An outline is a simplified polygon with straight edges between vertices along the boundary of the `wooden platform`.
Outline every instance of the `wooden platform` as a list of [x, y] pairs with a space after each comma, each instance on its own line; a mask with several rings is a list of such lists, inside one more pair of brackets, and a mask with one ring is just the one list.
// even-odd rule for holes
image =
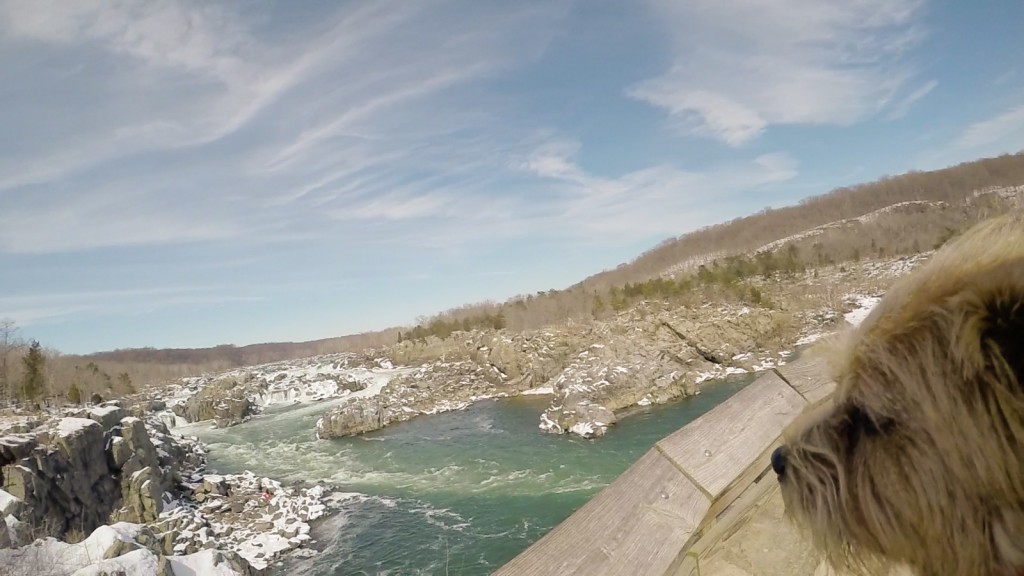
[[805, 408], [827, 400], [835, 386], [824, 378], [824, 363], [814, 358], [801, 359], [774, 372], [768, 372], [726, 401], [659, 442], [624, 473], [553, 530], [493, 574], [498, 576], [635, 575], [687, 574], [699, 555], [706, 554], [717, 540], [728, 535], [732, 526], [744, 518], [744, 510], [772, 486], [768, 456], [777, 444], [784, 428]]

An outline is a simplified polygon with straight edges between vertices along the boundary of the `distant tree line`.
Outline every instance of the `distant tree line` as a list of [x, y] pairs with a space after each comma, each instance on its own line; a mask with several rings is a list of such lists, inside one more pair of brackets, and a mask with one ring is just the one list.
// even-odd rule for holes
[[397, 342], [408, 340], [425, 340], [429, 335], [443, 339], [447, 338], [457, 331], [485, 330], [489, 329], [498, 330], [506, 327], [504, 312], [499, 310], [495, 313], [484, 312], [470, 316], [465, 316], [460, 319], [453, 318], [443, 315], [439, 315], [404, 332], [399, 332]]

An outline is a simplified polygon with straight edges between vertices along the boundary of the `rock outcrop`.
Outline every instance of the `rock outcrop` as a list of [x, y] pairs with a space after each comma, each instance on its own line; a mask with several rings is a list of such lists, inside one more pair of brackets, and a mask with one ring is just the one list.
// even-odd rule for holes
[[[783, 342], [796, 336], [797, 326], [790, 319], [769, 309], [725, 306], [715, 309], [637, 310], [615, 324], [596, 324], [590, 335], [596, 341], [578, 354], [548, 385], [556, 392], [551, 405], [541, 416], [541, 429], [556, 433], [573, 433], [585, 437], [601, 436], [616, 419], [616, 413], [628, 407], [663, 403], [676, 398], [699, 393], [699, 384], [712, 377], [770, 368], [782, 361]], [[784, 338], [778, 338], [780, 330], [785, 332]]]
[[381, 428], [395, 421], [397, 416], [385, 407], [379, 397], [369, 397], [365, 398], [354, 398], [347, 401], [323, 416], [317, 423], [317, 437], [323, 439], [341, 437], [360, 434]]
[[127, 415], [122, 407], [114, 404], [104, 405], [95, 407], [88, 411], [87, 417], [96, 421], [102, 426], [105, 431], [109, 431], [120, 423], [121, 419]]
[[699, 383], [712, 377], [773, 367], [785, 341], [796, 339], [797, 326], [791, 317], [776, 311], [739, 305], [694, 309], [643, 304], [610, 320], [514, 334], [501, 331], [457, 333], [445, 341], [434, 337], [402, 342], [386, 351], [395, 362], [422, 362], [419, 367], [396, 376], [375, 395], [357, 395], [326, 414], [317, 424], [317, 437], [328, 438], [359, 434], [418, 416], [462, 408], [479, 399], [515, 395], [534, 388], [550, 389], [554, 396], [550, 407], [541, 416], [540, 428], [554, 433], [573, 433], [586, 437], [599, 436], [617, 420], [616, 413], [631, 406], [655, 404], [699, 392]]
[[395, 377], [383, 387], [377, 395], [355, 396], [326, 414], [317, 422], [317, 437], [324, 439], [361, 434], [423, 414], [434, 414], [462, 408], [477, 400], [515, 394], [523, 390], [528, 380], [521, 377], [513, 379], [494, 366], [465, 360], [453, 362], [433, 362]]
[[89, 410], [90, 418], [64, 417], [44, 423], [36, 422], [33, 431], [10, 434], [0, 431], [0, 476], [4, 493], [18, 499], [21, 509], [15, 516], [31, 527], [35, 534], [63, 537], [67, 534], [93, 530], [112, 518], [136, 522], [154, 521], [163, 509], [163, 502], [182, 490], [182, 475], [190, 473], [203, 465], [201, 454], [192, 453], [170, 438], [165, 427], [154, 421], [149, 428], [140, 418], [124, 417], [115, 425], [111, 421], [112, 416], [122, 414], [119, 407]]
[[251, 397], [259, 390], [253, 382], [239, 383], [235, 378], [226, 378], [206, 385], [182, 404], [177, 404], [172, 407], [174, 413], [190, 422], [214, 420], [217, 427], [221, 428], [239, 424], [258, 412], [258, 407]]
[[22, 500], [26, 507], [26, 515], [20, 518], [52, 535], [62, 535], [71, 530], [91, 530], [104, 523], [121, 499], [121, 493], [117, 480], [108, 466], [108, 460], [105, 450], [107, 433], [99, 423], [91, 419], [62, 418], [54, 429], [38, 432], [38, 438], [24, 442], [20, 447], [22, 457], [3, 467], [3, 489]]
[[[228, 572], [188, 572], [188, 555], [212, 553], [203, 569], [222, 564], [237, 574], [254, 574], [268, 567], [275, 558], [309, 543], [310, 522], [327, 513], [323, 487], [297, 488], [248, 474], [223, 476], [204, 475], [205, 450], [198, 440], [174, 437], [154, 415], [145, 420], [127, 415], [107, 431], [101, 423], [106, 411], [97, 420], [72, 416], [14, 424], [0, 420], [0, 455], [3, 459], [3, 488], [0, 492], [0, 568], [7, 558], [36, 564], [42, 547], [71, 558], [64, 568], [58, 567], [56, 574], [119, 574], [127, 561], [132, 567], [127, 574], [199, 574]], [[82, 545], [61, 542], [53, 538], [74, 541], [91, 532], [87, 563], [75, 557]], [[29, 545], [34, 539], [52, 537]]]

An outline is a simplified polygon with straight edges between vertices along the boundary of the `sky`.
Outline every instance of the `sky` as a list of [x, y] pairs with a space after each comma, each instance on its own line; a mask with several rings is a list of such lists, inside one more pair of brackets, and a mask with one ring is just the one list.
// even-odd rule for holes
[[658, 0], [374, 1], [0, 0], [0, 316], [15, 320], [23, 335], [70, 354], [131, 347], [188, 347], [315, 339], [395, 326], [463, 304], [563, 287], [632, 259], [668, 237], [858, 182], [1024, 150], [1024, 4], [1017, 0]]

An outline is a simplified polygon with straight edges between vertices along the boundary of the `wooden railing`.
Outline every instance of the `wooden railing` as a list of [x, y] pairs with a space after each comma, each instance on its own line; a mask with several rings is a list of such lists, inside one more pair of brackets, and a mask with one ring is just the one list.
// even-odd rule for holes
[[831, 395], [835, 385], [826, 379], [822, 360], [804, 357], [775, 371], [765, 373], [731, 398], [659, 442], [626, 471], [562, 523], [493, 574], [500, 576], [630, 575], [685, 576], [696, 574], [697, 564], [704, 554], [735, 528], [764, 493], [775, 487], [775, 476], [769, 473], [769, 455], [779, 442], [783, 430], [804, 408], [824, 401]]

